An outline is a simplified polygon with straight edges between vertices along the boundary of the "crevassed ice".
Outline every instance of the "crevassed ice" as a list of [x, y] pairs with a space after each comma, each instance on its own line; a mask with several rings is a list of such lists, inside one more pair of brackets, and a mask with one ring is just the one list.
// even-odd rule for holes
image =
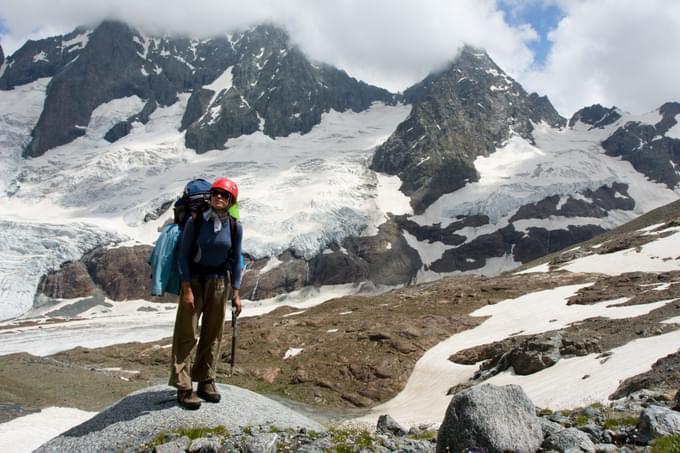
[[124, 237], [84, 224], [76, 223], [68, 225], [35, 224], [5, 220], [0, 220], [0, 301], [0, 320], [11, 318], [19, 315], [31, 308], [38, 283], [41, 276], [51, 269], [56, 268], [65, 261], [77, 259], [84, 253], [99, 245], [114, 241], [122, 241]]

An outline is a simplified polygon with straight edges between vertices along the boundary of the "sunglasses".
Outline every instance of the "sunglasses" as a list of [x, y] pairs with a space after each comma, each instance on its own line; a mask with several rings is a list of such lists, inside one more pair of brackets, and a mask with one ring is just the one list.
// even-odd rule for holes
[[232, 195], [230, 193], [223, 191], [211, 191], [210, 194], [212, 197], [216, 197], [222, 198], [227, 200], [231, 200], [232, 199]]

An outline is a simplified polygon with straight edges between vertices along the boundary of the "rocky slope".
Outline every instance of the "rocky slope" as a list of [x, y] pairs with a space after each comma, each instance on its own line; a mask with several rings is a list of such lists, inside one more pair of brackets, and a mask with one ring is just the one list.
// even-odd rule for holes
[[339, 111], [365, 109], [374, 101], [392, 102], [392, 95], [385, 90], [370, 86], [329, 65], [313, 63], [294, 45], [284, 31], [272, 25], [261, 25], [246, 31], [202, 41], [182, 38], [148, 36], [120, 22], [105, 21], [92, 30], [78, 29], [67, 35], [29, 42], [8, 58], [6, 71], [0, 78], [0, 88], [5, 90], [46, 77], [52, 77], [43, 111], [24, 152], [27, 157], [39, 156], [54, 147], [67, 143], [84, 134], [83, 126], [87, 125], [95, 107], [114, 99], [137, 95], [147, 103], [139, 113], [118, 124], [106, 134], [107, 140], [114, 141], [128, 133], [134, 121], [145, 123], [155, 107], [175, 104], [178, 94], [188, 92], [192, 94], [182, 125], [187, 130], [186, 145], [200, 152], [222, 148], [228, 139], [259, 130], [272, 137], [285, 136], [293, 132], [307, 132], [320, 121], [321, 114], [332, 109]]
[[[660, 241], [672, 239], [678, 223], [676, 202], [580, 246], [546, 258], [546, 263], [533, 265], [550, 266], [553, 271], [546, 273], [520, 274], [492, 278], [480, 277], [451, 278], [392, 291], [379, 296], [340, 298], [303, 311], [282, 307], [266, 315], [240, 320], [236, 373], [229, 374], [229, 354], [225, 352], [218, 372], [221, 380], [325, 407], [366, 407], [390, 399], [403, 387], [415, 364], [424, 352], [451, 335], [477, 326], [484, 318], [468, 316], [476, 309], [544, 289], [587, 283], [569, 301], [569, 305], [588, 307], [609, 300], [625, 300], [625, 306], [663, 303], [645, 314], [622, 319], [593, 318], [539, 335], [514, 335], [500, 342], [492, 342], [459, 352], [451, 360], [480, 366], [480, 373], [469, 383], [476, 383], [512, 367], [517, 374], [537, 373], [566, 358], [594, 354], [606, 358], [609, 352], [634, 340], [659, 336], [678, 329], [678, 324], [664, 322], [680, 315], [679, 293], [680, 271], [639, 271], [634, 273], [586, 274], [566, 270], [584, 259], [598, 257], [618, 259], [619, 254], [635, 255]], [[141, 371], [138, 379], [164, 379], [168, 357], [167, 339], [150, 344], [129, 344], [91, 350], [76, 349], [53, 356], [56, 361], [97, 369], [116, 367]], [[664, 359], [644, 377], [622, 385], [617, 395], [645, 388], [665, 392], [673, 390], [677, 376], [676, 354]], [[300, 353], [291, 355], [296, 348]]]
[[420, 213], [443, 194], [450, 193], [480, 178], [473, 161], [478, 157], [489, 155], [514, 132], [530, 141], [534, 124], [544, 121], [554, 127], [564, 126], [567, 122], [557, 112], [547, 99], [534, 93], [530, 95], [515, 81], [503, 72], [484, 51], [466, 46], [455, 60], [440, 72], [434, 73], [404, 92], [404, 100], [414, 106], [411, 114], [387, 141], [377, 149], [371, 167], [377, 171], [398, 175], [403, 182], [401, 190], [410, 197], [416, 213]]
[[680, 181], [680, 176], [676, 170], [680, 157], [680, 139], [676, 136], [667, 135], [670, 129], [678, 124], [676, 117], [680, 112], [680, 103], [673, 102], [662, 105], [659, 109], [660, 119], [654, 124], [644, 124], [640, 122], [630, 121], [617, 129], [612, 135], [602, 142], [603, 147], [608, 155], [618, 157], [630, 162], [636, 170], [646, 175], [652, 180], [665, 184], [670, 188], [674, 188]]

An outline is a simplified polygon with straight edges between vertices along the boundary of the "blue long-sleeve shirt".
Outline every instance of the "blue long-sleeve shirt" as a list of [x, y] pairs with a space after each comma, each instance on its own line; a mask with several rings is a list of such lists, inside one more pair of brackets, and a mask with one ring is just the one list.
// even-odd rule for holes
[[[186, 282], [190, 281], [193, 275], [200, 275], [208, 277], [214, 277], [225, 274], [229, 271], [231, 276], [231, 286], [235, 289], [240, 288], [241, 274], [241, 247], [243, 231], [240, 223], [236, 221], [235, 243], [232, 245], [231, 234], [231, 228], [229, 219], [224, 220], [221, 230], [215, 234], [212, 220], [203, 220], [199, 223], [200, 228], [196, 236], [194, 220], [190, 217], [187, 221], [183, 230], [179, 251], [179, 266], [181, 281]], [[195, 239], [197, 244], [195, 256], [190, 256]], [[230, 251], [233, 247], [233, 260], [228, 260]], [[232, 267], [227, 269], [228, 264]]]

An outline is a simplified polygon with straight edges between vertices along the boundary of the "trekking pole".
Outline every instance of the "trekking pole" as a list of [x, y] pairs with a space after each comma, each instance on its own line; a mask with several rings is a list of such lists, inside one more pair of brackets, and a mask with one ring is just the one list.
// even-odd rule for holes
[[231, 354], [231, 361], [230, 366], [231, 364], [230, 375], [234, 376], [233, 375], [234, 367], [235, 363], [236, 341], [237, 320], [236, 313], [236, 307], [232, 305], [231, 310], [232, 315], [231, 320], [232, 331]]

